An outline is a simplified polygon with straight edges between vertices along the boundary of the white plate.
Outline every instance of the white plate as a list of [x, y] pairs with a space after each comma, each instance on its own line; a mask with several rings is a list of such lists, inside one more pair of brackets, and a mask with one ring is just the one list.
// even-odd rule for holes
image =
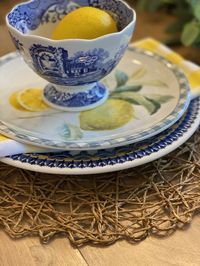
[[[52, 149], [67, 150], [94, 150], [121, 146], [147, 139], [159, 133], [173, 125], [183, 114], [186, 110], [190, 101], [190, 96], [188, 83], [182, 72], [176, 67], [162, 58], [150, 52], [137, 49], [129, 48], [117, 69], [102, 81], [110, 88], [110, 96], [108, 102], [103, 106], [91, 111], [78, 113], [61, 112], [48, 108], [42, 112], [32, 112], [28, 111], [25, 104], [25, 109], [11, 105], [9, 99], [13, 98], [16, 92], [29, 88], [37, 87], [43, 89], [47, 82], [37, 76], [23, 61], [17, 54], [11, 54], [4, 57], [0, 60], [0, 91], [1, 95], [0, 108], [0, 133], [19, 141], [33, 145]], [[21, 99], [18, 94], [16, 98], [21, 105]]]
[[200, 125], [200, 97], [191, 102], [187, 112], [181, 119], [170, 128], [158, 135], [145, 141], [130, 145], [106, 150], [78, 152], [77, 151], [71, 152], [68, 151], [60, 153], [40, 154], [26, 154], [16, 155], [6, 158], [1, 159], [2, 162], [17, 167], [33, 171], [54, 174], [74, 174], [78, 175], [104, 173], [116, 171], [134, 167], [153, 161], [166, 155], [176, 149], [190, 138]]

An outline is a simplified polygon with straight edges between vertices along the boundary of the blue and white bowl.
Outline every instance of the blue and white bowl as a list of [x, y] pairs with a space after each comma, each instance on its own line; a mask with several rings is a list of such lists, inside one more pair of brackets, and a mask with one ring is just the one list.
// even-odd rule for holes
[[[44, 99], [49, 105], [58, 109], [69, 111], [79, 111], [91, 109], [101, 104], [107, 99], [108, 93], [107, 89], [99, 81], [111, 72], [119, 62], [123, 56], [133, 33], [136, 20], [136, 15], [134, 10], [129, 7], [126, 3], [120, 0], [49, 0], [45, 1], [39, 0], [32, 0], [32, 1], [17, 5], [7, 16], [7, 23], [10, 34], [16, 47], [22, 55], [25, 61], [36, 73], [49, 82], [44, 91]], [[78, 40], [76, 39], [56, 41], [50, 39], [51, 34], [57, 23], [67, 14], [73, 10], [83, 6], [93, 6], [108, 11], [114, 17], [118, 24], [119, 32], [107, 35], [91, 40]]]

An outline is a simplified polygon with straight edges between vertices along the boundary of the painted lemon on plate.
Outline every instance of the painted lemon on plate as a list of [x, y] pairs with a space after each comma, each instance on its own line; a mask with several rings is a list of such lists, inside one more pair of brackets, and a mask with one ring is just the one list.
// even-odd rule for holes
[[42, 95], [43, 90], [36, 88], [30, 88], [20, 91], [18, 94], [17, 99], [20, 105], [27, 110], [31, 111], [32, 112], [39, 112], [44, 111], [49, 107], [44, 103]]
[[11, 106], [12, 106], [19, 111], [27, 111], [25, 108], [20, 105], [17, 99], [19, 92], [15, 92], [11, 94], [9, 98], [9, 102]]
[[112, 130], [121, 127], [129, 122], [134, 116], [134, 110], [133, 105], [125, 101], [116, 99], [108, 99], [107, 102], [100, 106], [92, 110], [82, 112], [80, 115], [80, 126], [82, 130], [92, 131], [99, 130]]
[[15, 92], [10, 95], [9, 100], [10, 105], [19, 111], [23, 111], [28, 112], [26, 111], [33, 112], [41, 112], [47, 110], [49, 107], [44, 103], [42, 95], [43, 91], [42, 89], [38, 88], [30, 88]]
[[118, 32], [117, 26], [115, 21], [110, 14], [103, 10], [97, 8], [91, 7], [82, 7], [77, 9], [66, 15], [56, 27], [53, 32], [52, 39], [56, 40], [71, 39], [94, 39], [108, 34]]

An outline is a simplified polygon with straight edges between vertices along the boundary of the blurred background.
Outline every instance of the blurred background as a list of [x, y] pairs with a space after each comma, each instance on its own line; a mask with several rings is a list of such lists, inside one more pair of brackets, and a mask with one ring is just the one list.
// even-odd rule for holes
[[[131, 6], [135, 8], [137, 12], [137, 21], [136, 30], [133, 37], [133, 41], [135, 41], [147, 37], [151, 37], [163, 42], [186, 58], [196, 63], [200, 64], [200, 0], [131, 0], [127, 0]], [[24, 1], [16, 0], [0, 0], [0, 56], [9, 52], [15, 50], [10, 40], [5, 23], [5, 14], [16, 4]]]

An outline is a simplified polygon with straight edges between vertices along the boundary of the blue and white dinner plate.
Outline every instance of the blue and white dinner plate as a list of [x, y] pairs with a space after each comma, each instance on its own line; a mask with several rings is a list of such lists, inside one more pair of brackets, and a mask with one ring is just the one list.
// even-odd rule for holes
[[[45, 105], [39, 97], [35, 97], [31, 88], [37, 88], [40, 92], [47, 84], [47, 82], [35, 74], [24, 62], [20, 56], [15, 53], [4, 56], [0, 61], [0, 93], [1, 97], [0, 106], [0, 133], [18, 141], [36, 146], [58, 150], [99, 150], [117, 147], [139, 142], [154, 136], [167, 129], [180, 119], [188, 107], [190, 100], [190, 94], [188, 82], [183, 74], [178, 68], [162, 58], [150, 52], [134, 48], [129, 48], [117, 68], [107, 77], [102, 82], [110, 89], [110, 93], [108, 101], [100, 107], [89, 111], [73, 113], [55, 110]], [[34, 99], [34, 105], [32, 105], [32, 99]]]
[[76, 174], [78, 175], [103, 173], [117, 171], [134, 167], [153, 161], [166, 155], [174, 150], [187, 141], [192, 136], [199, 126], [200, 122], [200, 98], [197, 98], [192, 101], [185, 115], [177, 122], [172, 126], [163, 132], [147, 140], [135, 144], [104, 150], [71, 152], [67, 151], [60, 153], [38, 154], [25, 154], [15, 155], [7, 158], [1, 159], [2, 162], [17, 167], [33, 171], [55, 174]]

